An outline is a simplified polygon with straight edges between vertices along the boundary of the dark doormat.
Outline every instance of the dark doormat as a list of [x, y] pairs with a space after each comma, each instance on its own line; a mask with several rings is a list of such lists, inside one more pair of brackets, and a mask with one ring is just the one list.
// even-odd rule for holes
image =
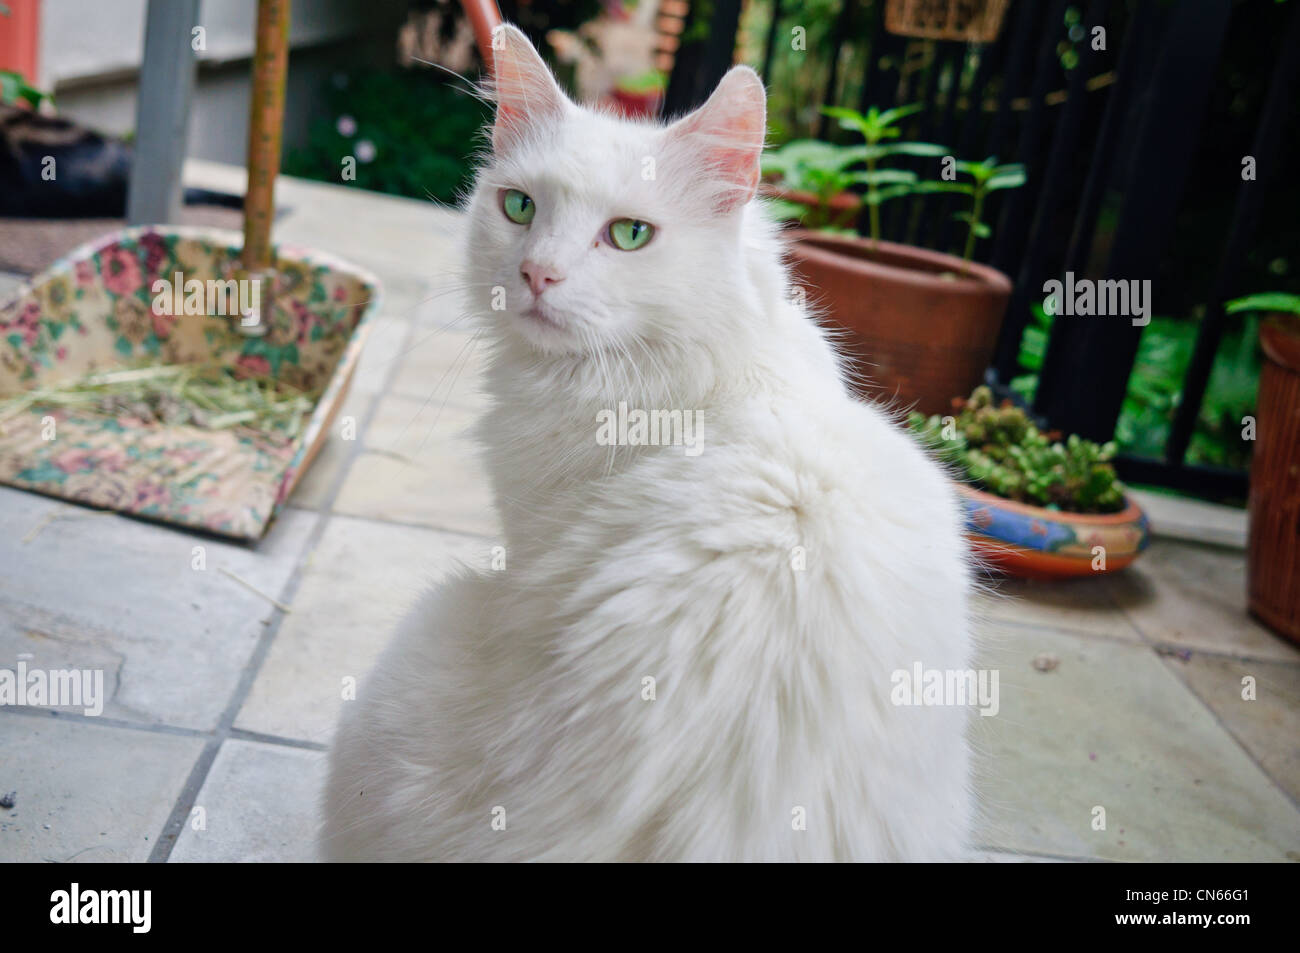
[[[106, 234], [122, 229], [126, 224], [123, 219], [106, 218], [90, 219], [52, 219], [0, 218], [0, 271], [31, 275], [41, 271], [76, 248]], [[242, 231], [243, 217], [241, 210], [211, 205], [183, 206], [181, 213], [181, 224]]]

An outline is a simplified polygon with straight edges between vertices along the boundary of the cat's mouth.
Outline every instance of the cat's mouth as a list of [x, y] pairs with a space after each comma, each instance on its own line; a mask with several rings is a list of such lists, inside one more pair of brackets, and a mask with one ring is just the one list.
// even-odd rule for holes
[[530, 321], [554, 331], [565, 331], [565, 325], [540, 301], [536, 301], [522, 312], [522, 316], [526, 321]]

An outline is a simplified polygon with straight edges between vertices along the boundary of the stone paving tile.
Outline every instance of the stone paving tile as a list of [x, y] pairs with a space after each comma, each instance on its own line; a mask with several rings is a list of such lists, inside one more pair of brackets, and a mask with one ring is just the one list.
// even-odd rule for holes
[[367, 340], [356, 370], [350, 391], [377, 395], [386, 388], [395, 375], [413, 328], [411, 322], [385, 312], [376, 316], [374, 325]]
[[295, 601], [300, 608], [284, 620], [235, 727], [263, 734], [328, 743], [331, 739], [343, 702], [343, 679], [363, 677], [387, 642], [395, 624], [423, 590], [460, 564], [487, 567], [492, 541], [423, 529], [336, 516], [326, 529], [304, 573]]
[[1034, 626], [1046, 627], [1136, 641], [1140, 641], [1140, 635], [1114, 599], [1114, 580], [1107, 577], [1088, 577], [1067, 581], [1053, 582], [997, 577], [988, 582], [994, 591], [978, 593], [975, 602], [976, 609], [983, 617]]
[[978, 850], [973, 852], [969, 860], [970, 862], [993, 863], [1059, 863], [1067, 861], [1061, 859], [998, 851]]
[[[11, 668], [21, 659], [31, 669], [102, 669], [108, 702], [103, 713], [116, 718], [209, 730], [216, 725], [273, 611], [271, 604], [220, 571], [223, 566], [270, 595], [278, 596], [293, 572], [317, 516], [288, 509], [255, 548], [111, 514], [104, 514], [14, 489], [0, 488], [0, 631], [0, 664]], [[195, 570], [195, 547], [201, 547], [206, 570]], [[21, 539], [57, 512], [29, 543]]]
[[486, 404], [481, 381], [487, 348], [470, 334], [452, 330], [442, 331], [417, 330], [404, 356], [400, 371], [394, 379], [391, 393], [426, 401], [433, 412], [444, 405], [478, 410]]
[[276, 238], [283, 242], [328, 250], [332, 254], [374, 272], [385, 284], [385, 310], [403, 317], [407, 300], [420, 301], [426, 292], [420, 286], [406, 286], [407, 281], [434, 282], [447, 272], [447, 263], [462, 253], [462, 216], [453, 210], [441, 208], [432, 203], [386, 195], [345, 186], [282, 177], [277, 180], [277, 203], [292, 209], [291, 214], [276, 222]]
[[[461, 277], [449, 271], [430, 279], [424, 297], [414, 312], [414, 318], [421, 329], [445, 329], [467, 333], [477, 325], [467, 305], [467, 294], [472, 294], [464, 289]], [[490, 295], [492, 289], [486, 289], [484, 293]], [[492, 301], [488, 298], [489, 307]]]
[[376, 273], [381, 282], [381, 310], [380, 317], [391, 316], [397, 320], [410, 322], [418, 319], [426, 302], [431, 297], [432, 289], [429, 281], [421, 277], [392, 268], [386, 268]]
[[471, 442], [463, 435], [473, 420], [473, 413], [451, 406], [439, 408], [417, 399], [391, 395], [382, 399], [364, 439], [367, 451], [353, 461], [334, 506], [334, 512], [491, 537], [501, 534], [486, 474]]
[[339, 473], [349, 460], [371, 408], [379, 395], [389, 385], [400, 363], [406, 341], [411, 332], [411, 323], [382, 314], [377, 318], [348, 392], [316, 458], [301, 479], [291, 498], [293, 505], [319, 510], [324, 505]]
[[[1165, 661], [1215, 713], [1224, 725], [1246, 748], [1265, 770], [1296, 802], [1300, 804], [1300, 665], [1241, 660], [1197, 654], [1189, 658], [1169, 657]], [[1253, 700], [1243, 697], [1249, 687], [1243, 680], [1253, 678]]]
[[291, 505], [308, 509], [321, 509], [326, 505], [339, 474], [347, 465], [360, 438], [361, 432], [371, 408], [378, 398], [377, 394], [354, 389], [349, 391], [334, 421], [316, 458], [300, 479], [290, 498]]
[[195, 801], [195, 808], [181, 832], [169, 858], [170, 862], [309, 862], [317, 859], [315, 844], [320, 826], [319, 799], [325, 782], [327, 757], [323, 752], [230, 739], [224, 742]]
[[200, 738], [82, 723], [67, 719], [0, 712], [0, 793], [16, 792], [16, 803], [11, 810], [0, 809], [0, 862], [137, 862], [146, 861], [205, 742]]
[[1116, 598], [1134, 624], [1152, 642], [1243, 657], [1285, 661], [1300, 661], [1300, 649], [1253, 620], [1246, 612], [1245, 560], [1243, 553], [1172, 540], [1156, 539], [1143, 557], [1127, 570], [1114, 577]]
[[[1037, 854], [1135, 861], [1282, 861], [1300, 858], [1300, 813], [1151, 649], [1115, 640], [1005, 626], [982, 654], [981, 665], [1000, 671], [1000, 713], [994, 717], [973, 716], [971, 738], [977, 750], [976, 774], [984, 815], [973, 841], [986, 847]], [[1045, 651], [1060, 660], [1055, 670], [1040, 673], [1030, 662]], [[1094, 807], [1105, 808], [1106, 830], [1093, 830]]]

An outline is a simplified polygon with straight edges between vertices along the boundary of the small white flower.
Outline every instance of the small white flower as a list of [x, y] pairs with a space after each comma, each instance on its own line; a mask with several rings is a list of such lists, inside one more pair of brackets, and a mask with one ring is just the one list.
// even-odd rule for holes
[[377, 150], [374, 144], [369, 140], [359, 140], [356, 144], [355, 152], [357, 160], [362, 163], [368, 163], [374, 160], [377, 154]]
[[350, 137], [356, 133], [357, 129], [357, 124], [354, 118], [349, 115], [344, 115], [339, 117], [336, 124], [336, 128], [339, 134], [345, 137]]

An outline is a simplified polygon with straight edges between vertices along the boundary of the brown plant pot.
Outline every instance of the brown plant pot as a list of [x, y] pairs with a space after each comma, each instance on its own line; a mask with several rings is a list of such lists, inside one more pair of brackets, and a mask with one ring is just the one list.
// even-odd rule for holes
[[[831, 223], [844, 227], [851, 227], [856, 220], [862, 206], [861, 198], [855, 194], [847, 191], [836, 194], [826, 203], [825, 210]], [[762, 183], [760, 192], [766, 196], [780, 199], [803, 206], [813, 211], [821, 209], [822, 205], [817, 196], [810, 192], [787, 188], [777, 183]]]
[[637, 92], [614, 88], [611, 98], [613, 103], [623, 116], [630, 118], [650, 118], [658, 116], [663, 100], [663, 93], [659, 90]]
[[1260, 328], [1260, 338], [1265, 357], [1258, 390], [1256, 444], [1252, 460], [1249, 505], [1248, 602], [1251, 613], [1278, 633], [1300, 643], [1300, 334], [1266, 322]]
[[857, 385], [860, 394], [928, 414], [948, 412], [953, 398], [966, 396], [981, 382], [990, 361], [1012, 289], [1010, 278], [995, 269], [932, 251], [881, 241], [872, 246], [870, 240], [794, 229], [789, 253], [796, 276], [809, 288], [811, 302], [824, 306], [831, 321], [849, 332], [842, 344], [864, 380]]

